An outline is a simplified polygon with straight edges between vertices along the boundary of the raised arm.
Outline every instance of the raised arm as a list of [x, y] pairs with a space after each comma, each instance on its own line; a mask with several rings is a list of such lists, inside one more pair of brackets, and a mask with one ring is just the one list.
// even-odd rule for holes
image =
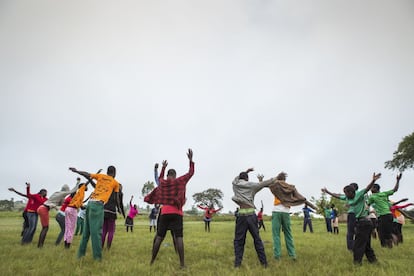
[[131, 198], [129, 204], [131, 208], [132, 206], [133, 194], [132, 196], [131, 194]]
[[396, 183], [393, 189], [394, 192], [397, 192], [399, 188], [399, 183], [402, 176], [402, 173], [399, 173], [396, 178]]
[[363, 193], [366, 193], [371, 190], [372, 186], [375, 184], [376, 180], [377, 180], [381, 177], [381, 173], [375, 174], [374, 172], [372, 178], [372, 179], [370, 183], [369, 183], [365, 189], [365, 192]]
[[154, 177], [156, 185], [159, 186], [159, 181], [158, 170], [159, 164], [157, 163], [155, 163], [154, 168]]

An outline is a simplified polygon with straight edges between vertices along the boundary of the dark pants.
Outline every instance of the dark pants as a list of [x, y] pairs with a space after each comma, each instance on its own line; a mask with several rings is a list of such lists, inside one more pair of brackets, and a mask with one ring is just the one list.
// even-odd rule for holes
[[325, 218], [326, 225], [327, 231], [328, 232], [332, 233], [332, 231], [331, 218]]
[[353, 250], [354, 244], [355, 232], [356, 222], [355, 213], [348, 213], [347, 220], [347, 236], [346, 234], [347, 248], [349, 250]]
[[24, 220], [23, 225], [22, 231], [21, 233], [22, 238], [23, 236], [23, 235], [27, 228], [28, 230], [29, 226], [29, 222], [27, 216], [27, 211], [23, 211], [22, 215]]
[[374, 252], [371, 246], [371, 234], [373, 227], [372, 223], [370, 219], [364, 219], [356, 221], [356, 231], [353, 250], [354, 264], [362, 264], [362, 259], [365, 254], [369, 262], [374, 262], [377, 260]]
[[304, 218], [303, 227], [303, 232], [306, 232], [307, 225], [309, 225], [310, 232], [313, 233], [312, 221], [311, 218]]
[[28, 212], [26, 213], [29, 225], [28, 229], [27, 227], [23, 235], [22, 240], [22, 244], [31, 243], [33, 239], [34, 234], [37, 226], [38, 218], [38, 214], [35, 212]]
[[392, 214], [387, 214], [378, 217], [378, 230], [382, 248], [383, 247], [392, 247], [392, 239], [393, 219]]
[[240, 266], [243, 258], [245, 242], [246, 238], [247, 231], [249, 231], [254, 241], [254, 245], [260, 262], [263, 265], [267, 265], [267, 261], [265, 253], [264, 246], [259, 234], [258, 226], [258, 222], [256, 214], [252, 214], [250, 215], [240, 215], [237, 217], [235, 231], [234, 247], [235, 257], [235, 267]]
[[57, 221], [60, 227], [60, 233], [59, 233], [55, 243], [57, 245], [59, 245], [64, 235], [65, 231], [65, 216], [63, 214], [59, 213], [57, 213], [56, 217], [56, 221]]

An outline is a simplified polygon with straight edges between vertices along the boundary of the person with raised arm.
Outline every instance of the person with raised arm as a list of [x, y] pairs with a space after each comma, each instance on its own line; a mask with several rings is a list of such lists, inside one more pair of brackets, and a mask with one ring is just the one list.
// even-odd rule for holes
[[159, 178], [159, 185], [143, 199], [144, 201], [151, 204], [162, 204], [162, 207], [156, 236], [153, 242], [152, 255], [150, 263], [152, 265], [156, 258], [161, 244], [165, 237], [167, 230], [172, 230], [174, 234], [176, 243], [177, 251], [179, 256], [181, 269], [185, 267], [184, 256], [183, 229], [183, 206], [186, 200], [186, 186], [194, 173], [193, 151], [189, 148], [187, 155], [189, 162], [189, 171], [185, 174], [179, 177], [176, 176], [176, 171], [173, 169], [169, 169], [167, 173], [167, 178], [164, 178], [165, 171], [168, 163], [165, 159], [162, 163], [162, 167]]
[[263, 267], [266, 268], [268, 264], [263, 243], [259, 233], [258, 224], [258, 220], [255, 211], [254, 198], [257, 193], [264, 188], [267, 187], [274, 182], [274, 178], [264, 181], [263, 180], [263, 175], [258, 175], [259, 182], [255, 182], [249, 181], [249, 175], [247, 175], [255, 169], [250, 168], [245, 171], [239, 173], [239, 175], [235, 177], [232, 183], [234, 195], [232, 199], [239, 207], [238, 215], [236, 221], [234, 243], [235, 260], [233, 265], [237, 268], [240, 267], [243, 259], [245, 242], [247, 231], [249, 231], [253, 239], [256, 252], [260, 262]]
[[393, 216], [390, 208], [391, 206], [388, 197], [398, 191], [400, 180], [403, 174], [399, 173], [396, 178], [396, 183], [393, 189], [384, 192], [380, 192], [380, 185], [376, 183], [372, 186], [371, 190], [372, 194], [368, 199], [368, 204], [373, 206], [376, 212], [378, 221], [378, 230], [381, 246], [384, 247], [392, 248], [393, 246], [392, 232], [393, 228]]
[[[374, 173], [370, 182], [365, 189], [355, 190], [355, 186], [351, 184], [344, 187], [343, 191], [346, 197], [346, 201], [349, 206], [354, 209], [356, 220], [356, 231], [353, 249], [352, 248], [354, 264], [361, 265], [364, 254], [365, 254], [369, 262], [372, 263], [378, 262], [376, 256], [371, 246], [371, 234], [373, 227], [372, 222], [369, 216], [369, 208], [367, 204], [366, 205], [365, 194], [371, 189], [375, 182], [377, 180], [381, 177], [380, 173], [376, 174]], [[328, 193], [327, 189], [323, 187], [322, 191]]]

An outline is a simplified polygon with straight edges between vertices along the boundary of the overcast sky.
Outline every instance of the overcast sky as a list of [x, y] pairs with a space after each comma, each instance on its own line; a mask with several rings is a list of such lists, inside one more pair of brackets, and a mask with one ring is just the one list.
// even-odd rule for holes
[[[141, 194], [143, 183], [153, 180], [153, 164], [166, 159], [180, 176], [188, 171], [187, 148], [193, 148], [196, 173], [188, 184], [186, 210], [193, 205], [192, 194], [211, 188], [218, 188], [224, 192], [224, 212], [233, 211], [237, 205], [231, 201], [233, 178], [248, 167], [255, 167], [251, 180], [259, 172], [270, 178], [283, 170], [289, 174], [288, 180], [306, 197], [320, 197], [322, 186], [339, 193], [349, 182], [357, 182], [362, 188], [368, 184], [373, 172], [382, 172], [383, 176], [378, 182], [384, 191], [394, 187], [396, 172], [384, 169], [384, 162], [390, 160], [400, 141], [414, 130], [414, 35], [414, 1], [192, 1], [32, 1], [0, 0], [0, 171], [3, 180], [0, 184], [0, 199], [22, 198], [6, 189], [11, 186], [23, 192], [26, 180], [32, 183], [32, 193], [46, 187], [50, 195], [64, 184], [74, 185], [77, 176], [67, 169], [71, 166], [90, 172], [113, 165], [117, 168], [117, 178], [124, 186], [125, 204], [133, 194], [138, 205], [145, 206]], [[414, 172], [407, 171], [403, 176], [400, 190], [391, 198], [398, 199], [408, 196], [413, 203]], [[263, 200], [267, 215], [271, 212], [273, 197], [267, 188], [256, 195], [256, 206]]]

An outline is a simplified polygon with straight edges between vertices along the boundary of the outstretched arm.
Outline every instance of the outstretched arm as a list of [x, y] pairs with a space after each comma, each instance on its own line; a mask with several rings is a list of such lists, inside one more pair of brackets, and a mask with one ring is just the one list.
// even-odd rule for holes
[[69, 170], [71, 170], [73, 172], [83, 176], [87, 178], [88, 179], [90, 179], [90, 173], [82, 171], [78, 171], [76, 168], [72, 167], [70, 167]]
[[325, 187], [320, 190], [324, 193], [326, 193], [330, 195], [335, 198], [340, 199], [341, 199], [341, 194], [335, 193], [331, 193], [333, 192], [328, 191], [326, 187]]
[[27, 194], [22, 193], [17, 191], [13, 188], [8, 188], [8, 190], [14, 192], [19, 195], [27, 198], [28, 197]]

